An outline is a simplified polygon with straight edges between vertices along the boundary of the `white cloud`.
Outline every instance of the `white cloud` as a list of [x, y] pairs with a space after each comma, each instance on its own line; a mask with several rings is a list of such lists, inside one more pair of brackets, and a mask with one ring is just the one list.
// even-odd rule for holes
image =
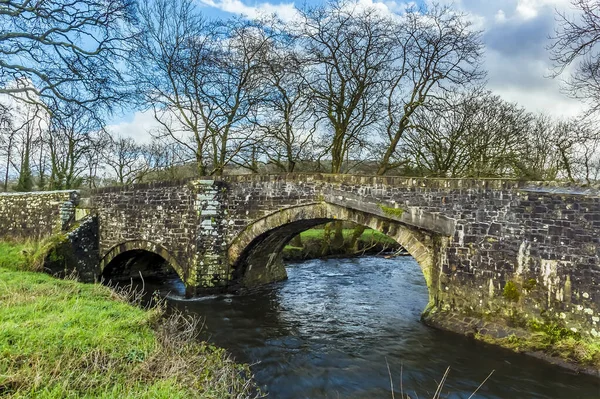
[[257, 18], [265, 16], [276, 15], [283, 21], [288, 22], [298, 19], [298, 13], [293, 3], [286, 3], [274, 4], [266, 2], [251, 6], [246, 4], [239, 0], [199, 0], [200, 3], [206, 6], [212, 7], [228, 13], [245, 16], [251, 18]]
[[570, 0], [518, 0], [516, 7], [516, 14], [523, 19], [527, 20], [538, 17], [541, 11], [546, 8], [564, 8], [570, 4]]
[[494, 24], [488, 27], [485, 37], [486, 51], [485, 67], [488, 71], [489, 88], [509, 101], [518, 103], [533, 112], [542, 112], [560, 118], [573, 117], [583, 112], [586, 107], [582, 102], [570, 98], [561, 92], [561, 80], [547, 77], [551, 74], [552, 64], [547, 47], [550, 43], [548, 38], [552, 33], [555, 26], [555, 7], [559, 8], [568, 4], [568, 0], [520, 0], [516, 6], [522, 6], [520, 12], [504, 19], [495, 18]]
[[530, 19], [537, 17], [539, 5], [537, 1], [533, 0], [520, 0], [517, 5], [516, 10], [517, 14], [525, 20]]
[[150, 142], [152, 138], [151, 133], [159, 129], [160, 125], [154, 117], [154, 114], [152, 110], [140, 111], [136, 112], [132, 115], [130, 120], [111, 124], [106, 127], [111, 134], [118, 135], [124, 137], [130, 137], [140, 143], [146, 143]]
[[575, 117], [582, 114], [582, 105], [580, 102], [557, 93], [553, 93], [546, 89], [539, 89], [524, 91], [516, 87], [499, 87], [494, 89], [494, 93], [498, 94], [504, 99], [510, 102], [514, 102], [525, 107], [529, 111], [543, 113], [553, 117], [562, 118], [566, 118]]
[[[268, 2], [256, 3], [252, 5], [247, 4], [240, 0], [198, 0], [202, 5], [214, 8], [230, 14], [241, 15], [251, 18], [258, 18], [264, 16], [277, 15], [283, 22], [291, 22], [299, 19], [299, 14], [294, 3], [282, 3], [276, 4]], [[380, 0], [355, 0], [352, 2], [348, 2], [346, 7], [353, 7], [359, 10], [368, 9], [372, 8], [378, 10], [385, 15], [393, 15], [395, 10], [397, 12], [402, 12], [409, 6], [415, 4], [415, 2], [400, 2]]]
[[[355, 0], [356, 6], [355, 6], [357, 10], [375, 9], [379, 11], [385, 15], [393, 15], [393, 9], [391, 6], [395, 7], [399, 6], [395, 3], [389, 5], [387, 2], [368, 0]], [[406, 4], [402, 4], [404, 10], [407, 5]], [[348, 4], [349, 8], [353, 2], [349, 2]]]
[[499, 95], [507, 101], [519, 104], [530, 112], [543, 113], [558, 118], [569, 118], [581, 115], [585, 108], [585, 103], [569, 97], [561, 91], [561, 80], [548, 77], [548, 65], [545, 61], [533, 59], [522, 63], [514, 63], [510, 66], [510, 59], [502, 59], [502, 55], [496, 54], [493, 58], [494, 66], [490, 65], [490, 74], [493, 80], [488, 86], [494, 93]]
[[497, 11], [497, 12], [495, 15], [495, 22], [500, 24], [506, 22], [506, 16], [505, 12], [501, 9]]

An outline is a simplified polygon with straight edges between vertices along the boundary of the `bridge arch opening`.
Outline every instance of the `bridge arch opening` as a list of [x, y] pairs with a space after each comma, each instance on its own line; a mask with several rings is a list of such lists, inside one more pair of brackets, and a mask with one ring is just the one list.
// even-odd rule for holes
[[394, 220], [369, 213], [328, 203], [320, 203], [286, 208], [256, 221], [245, 229], [233, 242], [228, 251], [229, 261], [232, 268], [231, 273], [233, 286], [252, 287], [284, 279], [286, 275], [282, 254], [284, 247], [296, 236], [302, 232], [333, 221], [348, 221], [381, 232], [394, 240], [416, 260], [422, 270], [429, 292], [430, 303], [435, 302], [438, 289], [438, 278], [440, 273], [442, 248], [445, 244], [445, 239], [432, 232], [407, 226]]
[[179, 294], [185, 294], [185, 287], [180, 269], [175, 259], [161, 246], [154, 243], [142, 241], [129, 241], [111, 248], [100, 262], [101, 276], [105, 282], [128, 282], [143, 279], [149, 291], [159, 290], [165, 286], [171, 291], [175, 290]]

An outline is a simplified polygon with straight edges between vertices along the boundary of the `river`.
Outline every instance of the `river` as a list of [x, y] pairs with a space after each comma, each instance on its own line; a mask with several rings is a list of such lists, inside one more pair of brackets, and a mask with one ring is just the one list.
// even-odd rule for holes
[[180, 296], [183, 288], [179, 280], [173, 279], [161, 287], [163, 293], [169, 291], [169, 301], [172, 306], [201, 315], [205, 320], [202, 337], [229, 350], [238, 361], [251, 363], [256, 381], [271, 398], [392, 398], [390, 380], [399, 399], [401, 390], [412, 398], [431, 398], [446, 370], [451, 367], [442, 391], [442, 398], [467, 398], [493, 370], [493, 374], [473, 397], [511, 399], [528, 398], [600, 398], [600, 380], [576, 374], [532, 358], [492, 347], [463, 337], [429, 328], [420, 322], [420, 315], [427, 303], [427, 290], [421, 270], [412, 257], [388, 259], [379, 256], [348, 259], [311, 260], [287, 265], [289, 280], [239, 296], [225, 295], [186, 300]]

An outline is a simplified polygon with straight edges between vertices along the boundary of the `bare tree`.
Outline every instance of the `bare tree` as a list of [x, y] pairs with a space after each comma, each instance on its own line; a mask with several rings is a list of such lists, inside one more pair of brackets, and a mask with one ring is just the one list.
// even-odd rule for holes
[[212, 132], [213, 173], [218, 175], [223, 174], [225, 166], [232, 162], [244, 167], [246, 162], [240, 162], [238, 155], [248, 149], [252, 150], [258, 148], [255, 126], [252, 121], [258, 107], [265, 99], [267, 86], [265, 79], [265, 61], [272, 46], [274, 33], [269, 30], [259, 21], [228, 20], [217, 25], [212, 34], [216, 39], [215, 48], [212, 54], [212, 60], [208, 64], [207, 79], [201, 87], [202, 94], [206, 107], [204, 107], [204, 122]]
[[600, 140], [597, 138], [587, 142], [582, 145], [582, 151], [580, 160], [581, 166], [581, 179], [585, 181], [588, 184], [600, 181]]
[[563, 12], [557, 12], [558, 26], [552, 39], [552, 43], [549, 48], [551, 52], [551, 58], [555, 66], [553, 77], [561, 75], [569, 66], [574, 65], [566, 86], [568, 93], [572, 96], [587, 101], [591, 112], [596, 112], [600, 110], [600, 55], [597, 46], [600, 41], [600, 0], [571, 0], [572, 7], [578, 11], [577, 17], [573, 18]]
[[152, 142], [143, 146], [143, 155], [147, 164], [150, 169], [147, 175], [143, 178], [147, 180], [172, 180], [195, 176], [195, 171], [191, 168], [190, 161], [193, 161], [193, 156], [190, 157], [190, 153], [188, 149], [177, 142], [163, 137], [154, 137]]
[[469, 95], [452, 93], [444, 97], [439, 101], [432, 101], [428, 104], [415, 111], [413, 119], [413, 126], [406, 131], [401, 146], [404, 157], [401, 162], [412, 163], [419, 172], [425, 175], [444, 177], [455, 177], [463, 175], [469, 166], [469, 157], [467, 143], [469, 139], [470, 127], [476, 109], [468, 104], [475, 99]]
[[110, 134], [103, 129], [97, 129], [87, 133], [87, 139], [88, 151], [82, 152], [82, 161], [84, 165], [87, 165], [87, 172], [85, 178], [87, 187], [91, 189], [95, 188], [100, 180], [99, 174], [106, 166], [104, 156], [107, 152], [112, 140]]
[[572, 182], [583, 181], [590, 183], [595, 179], [597, 165], [599, 156], [595, 151], [600, 141], [600, 135], [597, 130], [596, 123], [593, 119], [585, 118], [568, 120], [555, 122], [555, 133], [552, 137], [555, 151], [558, 157], [558, 177], [565, 178]]
[[[159, 0], [155, 2], [144, 2], [139, 5], [140, 24], [143, 34], [138, 37], [134, 44], [130, 65], [138, 88], [142, 97], [142, 104], [152, 109], [156, 119], [163, 125], [162, 133], [186, 147], [194, 154], [199, 174], [204, 176], [207, 172], [207, 157], [210, 138], [210, 132], [203, 123], [199, 85], [202, 84], [205, 65], [209, 50], [207, 24], [194, 5], [193, 1], [187, 0], [168, 1]], [[193, 136], [193, 140], [189, 140], [189, 135]]]
[[514, 159], [515, 172], [516, 177], [523, 178], [530, 180], [556, 180], [559, 176], [562, 170], [562, 161], [556, 146], [560, 139], [556, 121], [550, 116], [543, 114], [540, 114], [531, 116], [527, 129], [522, 131], [523, 139], [520, 145], [520, 149]]
[[144, 34], [139, 37], [132, 52], [131, 65], [143, 98], [143, 103], [153, 109], [156, 119], [161, 123], [163, 132], [181, 145], [187, 147], [195, 156], [199, 175], [222, 174], [224, 169], [251, 140], [251, 128], [247, 121], [264, 94], [261, 79], [264, 57], [269, 45], [269, 36], [259, 23], [234, 19], [226, 22], [206, 23], [192, 0], [158, 0], [151, 3], [144, 3], [139, 6], [140, 25]]
[[105, 161], [111, 174], [119, 185], [128, 185], [133, 184], [142, 179], [149, 169], [148, 165], [144, 157], [143, 147], [135, 142], [132, 138], [116, 137], [111, 142], [107, 149], [105, 156]]
[[499, 177], [509, 175], [514, 171], [514, 163], [518, 156], [523, 141], [527, 139], [527, 132], [532, 116], [516, 104], [505, 102], [498, 96], [489, 94], [475, 100], [471, 105], [475, 109], [469, 127], [470, 133], [466, 142], [467, 152], [470, 160], [468, 169], [464, 172], [464, 176], [479, 178], [484, 177]]
[[4, 104], [0, 104], [0, 157], [3, 158], [3, 184], [2, 182], [3, 191], [7, 191], [12, 161], [16, 132], [13, 126], [12, 109]]
[[407, 157], [406, 161], [414, 164], [419, 172], [426, 175], [445, 177], [497, 177], [518, 175], [525, 166], [522, 162], [522, 151], [529, 138], [528, 135], [533, 117], [519, 106], [506, 102], [489, 92], [476, 91], [467, 93], [455, 94], [447, 94], [416, 110], [413, 116], [413, 125], [405, 132], [401, 150]]
[[389, 78], [386, 97], [384, 148], [377, 174], [383, 174], [403, 163], [394, 161], [397, 148], [404, 134], [411, 125], [411, 118], [415, 111], [431, 99], [450, 88], [475, 83], [481, 80], [485, 75], [480, 69], [480, 60], [482, 52], [480, 33], [471, 29], [471, 25], [464, 16], [449, 7], [435, 5], [425, 10], [409, 8], [400, 22], [396, 25], [394, 43], [396, 56], [393, 66], [389, 68]]
[[17, 171], [18, 175], [17, 183], [15, 187], [15, 191], [31, 191], [34, 187], [34, 183], [32, 163], [36, 149], [36, 145], [42, 141], [40, 139], [46, 123], [46, 118], [47, 114], [44, 108], [36, 104], [20, 103], [15, 108], [14, 121], [15, 136], [13, 142], [15, 149], [16, 157], [12, 156], [11, 163], [12, 167]]
[[378, 119], [378, 109], [381, 104], [380, 99], [385, 78], [384, 71], [391, 66], [393, 47], [393, 22], [391, 17], [383, 15], [375, 8], [361, 8], [355, 3], [340, 1], [324, 6], [299, 10], [302, 16], [300, 41], [313, 67], [305, 74], [304, 78], [315, 106], [318, 118], [326, 123], [323, 127], [326, 151], [331, 157], [331, 173], [340, 173], [344, 162], [351, 152], [366, 147], [365, 136], [368, 128], [375, 124]]
[[50, 161], [50, 172], [49, 185], [50, 189], [66, 189], [79, 188], [83, 183], [85, 178], [84, 173], [90, 171], [91, 164], [85, 163], [94, 160], [90, 153], [99, 150], [91, 138], [95, 131], [102, 130], [102, 122], [84, 109], [77, 106], [71, 106], [69, 110], [54, 114], [44, 141], [48, 150]]
[[284, 34], [277, 38], [267, 56], [265, 78], [265, 83], [268, 89], [260, 110], [256, 123], [264, 134], [260, 146], [264, 151], [269, 163], [275, 165], [281, 172], [294, 172], [299, 162], [310, 158], [316, 128], [309, 90], [303, 80], [303, 76], [307, 69], [306, 61], [303, 54], [296, 49], [297, 43], [294, 36], [289, 34]]
[[131, 20], [134, 0], [81, 0], [77, 1], [61, 0], [36, 1], [26, 0], [5, 0], [0, 3], [0, 92], [13, 96], [18, 101], [25, 101], [41, 105], [54, 105], [58, 102], [76, 103], [90, 109], [95, 109], [100, 106], [107, 108], [123, 99], [123, 93], [120, 89], [123, 82], [119, 68], [116, 64], [122, 55], [122, 43], [126, 38], [123, 33], [125, 25]]

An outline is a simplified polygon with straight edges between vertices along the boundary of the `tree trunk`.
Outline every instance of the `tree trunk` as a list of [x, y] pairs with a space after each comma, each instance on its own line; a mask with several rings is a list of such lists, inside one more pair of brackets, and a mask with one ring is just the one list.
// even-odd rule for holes
[[337, 251], [338, 250], [343, 248], [344, 247], [344, 243], [343, 228], [344, 222], [342, 221], [337, 221], [330, 223], [333, 225], [334, 231], [334, 236], [332, 242], [332, 248]]
[[33, 182], [29, 158], [30, 154], [29, 149], [26, 149], [23, 160], [21, 164], [21, 170], [20, 170], [18, 182], [16, 190], [18, 191], [27, 192], [32, 190], [33, 186]]
[[331, 223], [328, 223], [324, 225], [322, 244], [321, 248], [321, 252], [322, 256], [326, 256], [330, 253], [331, 243]]
[[337, 174], [341, 173], [344, 156], [343, 143], [344, 138], [345, 134], [345, 130], [341, 127], [336, 127], [333, 140], [331, 151], [332, 158], [331, 173], [333, 174]]
[[299, 234], [297, 235], [291, 239], [288, 245], [295, 247], [301, 248], [303, 246], [302, 241], [301, 235]]
[[358, 252], [359, 248], [358, 247], [359, 240], [366, 229], [366, 226], [362, 225], [356, 225], [354, 228], [353, 233], [350, 240], [348, 244], [348, 248], [352, 250], [354, 253]]
[[6, 170], [4, 178], [4, 191], [7, 192], [8, 190], [8, 184], [9, 174], [11, 162], [11, 155], [12, 140], [9, 141], [9, 142], [7, 158], [6, 166]]

